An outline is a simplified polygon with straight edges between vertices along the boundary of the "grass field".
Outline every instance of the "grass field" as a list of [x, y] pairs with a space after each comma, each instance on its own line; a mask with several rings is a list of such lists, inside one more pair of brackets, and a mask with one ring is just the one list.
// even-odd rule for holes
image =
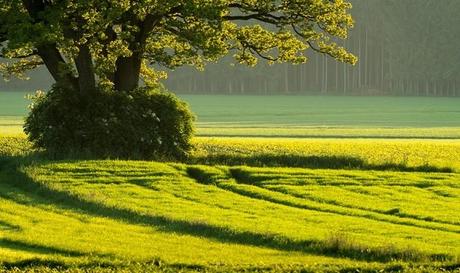
[[420, 140], [416, 142], [405, 140], [236, 139], [208, 138], [195, 138], [196, 151], [187, 163], [170, 163], [127, 161], [49, 161], [34, 153], [24, 137], [0, 137], [0, 259], [5, 271], [15, 270], [41, 272], [86, 270], [105, 272], [124, 270], [128, 272], [158, 271], [259, 272], [379, 272], [459, 272], [460, 252], [460, 143], [453, 140]]
[[[188, 102], [198, 117], [197, 132], [200, 136], [264, 137], [345, 138], [421, 138], [460, 139], [460, 98], [351, 97], [291, 96], [185, 96], [181, 97]], [[0, 92], [0, 134], [18, 134], [22, 132], [20, 127], [27, 112], [28, 101], [24, 92]]]
[[[332, 105], [325, 105], [327, 97], [308, 97], [309, 102], [298, 102], [299, 98], [289, 97], [274, 108], [279, 97], [226, 98], [197, 96], [188, 98], [198, 115], [200, 136], [194, 139], [195, 150], [186, 162], [159, 162], [100, 160], [52, 160], [32, 148], [19, 129], [23, 113], [14, 108], [0, 108], [0, 179], [0, 272], [420, 272], [460, 272], [460, 133], [458, 101], [404, 98], [397, 104], [398, 98], [329, 98]], [[249, 108], [251, 100], [265, 101], [259, 107]], [[351, 106], [342, 113], [333, 114], [342, 104]], [[309, 111], [316, 111], [316, 117], [307, 118]], [[294, 106], [304, 110], [296, 117]], [[7, 103], [17, 105], [17, 95]], [[376, 106], [382, 115], [373, 113]], [[401, 121], [390, 121], [398, 115]], [[381, 122], [372, 123], [379, 116]]]
[[294, 167], [344, 169], [368, 169], [410, 171], [446, 172], [460, 172], [460, 140], [452, 140], [366, 139], [313, 139], [259, 138], [197, 138], [195, 142], [196, 149], [194, 159], [197, 163], [231, 165], [242, 165], [280, 167]]

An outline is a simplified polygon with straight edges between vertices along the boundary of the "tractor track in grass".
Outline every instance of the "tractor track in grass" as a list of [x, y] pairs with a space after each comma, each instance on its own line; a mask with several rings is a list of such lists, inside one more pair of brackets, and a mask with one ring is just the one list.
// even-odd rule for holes
[[[222, 188], [244, 196], [256, 199], [260, 199], [274, 203], [291, 207], [302, 209], [312, 210], [327, 213], [338, 214], [336, 215], [355, 217], [360, 218], [364, 218], [380, 222], [384, 222], [392, 224], [416, 227], [420, 228], [453, 233], [460, 234], [460, 227], [454, 225], [454, 229], [443, 227], [437, 227], [427, 224], [420, 224], [412, 221], [398, 220], [398, 218], [419, 221], [424, 221], [422, 220], [409, 218], [405, 218], [394, 215], [384, 214], [380, 216], [366, 210], [352, 208], [356, 212], [339, 211], [335, 209], [331, 209], [323, 208], [319, 205], [313, 204], [312, 205], [298, 204], [290, 201], [282, 200], [277, 198], [269, 197], [262, 192], [256, 193], [242, 189], [237, 189], [232, 185], [228, 184], [222, 187]], [[340, 208], [350, 209], [345, 207], [335, 205], [331, 205]], [[271, 193], [272, 191], [263, 188], [258, 188]], [[423, 222], [432, 223], [427, 221]], [[319, 203], [314, 201], [312, 202]]]
[[[122, 175], [127, 181], [112, 182], [112, 184], [121, 185], [127, 184], [149, 191], [161, 191], [175, 198], [186, 201], [220, 209], [227, 211], [237, 211], [244, 214], [248, 214], [247, 211], [218, 204], [210, 202], [203, 201], [203, 199], [188, 196], [182, 192], [177, 193], [167, 187], [163, 188], [159, 188], [152, 184], [152, 182], [145, 182], [151, 178], [148, 176], [148, 172], [145, 171], [137, 176], [136, 172], [131, 172], [128, 174], [125, 172], [117, 175]], [[84, 168], [80, 168], [77, 173], [66, 173], [68, 177], [80, 179], [88, 176], [93, 173], [88, 170]], [[169, 173], [163, 173], [153, 172], [151, 173], [153, 176], [170, 175], [176, 179], [185, 176]], [[190, 180], [191, 185], [196, 185], [195, 179], [188, 177], [184, 177]], [[100, 182], [92, 180], [91, 183], [96, 184], [107, 185], [107, 183]], [[107, 175], [112, 175], [118, 173], [115, 171], [107, 171]], [[98, 173], [99, 178], [102, 174]], [[181, 169], [175, 169], [179, 171]], [[62, 170], [58, 171], [62, 173]]]
[[[140, 213], [127, 208], [115, 207], [87, 199], [83, 196], [74, 194], [69, 191], [56, 189], [37, 182], [24, 175], [23, 185], [15, 184], [10, 186], [17, 187], [26, 194], [30, 194], [32, 199], [48, 197], [40, 202], [54, 202], [60, 209], [75, 210], [90, 215], [118, 220], [137, 225], [148, 225], [153, 226], [164, 232], [208, 238], [224, 243], [233, 243], [280, 250], [285, 251], [296, 251], [316, 255], [347, 258], [360, 261], [389, 262], [395, 259], [409, 261], [417, 261], [421, 259], [427, 259], [433, 261], [451, 259], [445, 254], [434, 254], [430, 255], [413, 250], [382, 249], [365, 247], [360, 245], [338, 248], [334, 245], [330, 245], [326, 242], [319, 240], [300, 240], [274, 234], [264, 234], [250, 231], [238, 230], [197, 221], [189, 221], [162, 216]], [[70, 251], [68, 255], [85, 256], [87, 253], [74, 252]], [[39, 245], [30, 245], [42, 252], [48, 252], [47, 248], [41, 249]], [[58, 249], [49, 249], [53, 253], [66, 253]], [[5, 241], [4, 244], [13, 242]]]
[[[333, 214], [367, 219], [399, 225], [415, 227], [425, 229], [460, 234], [460, 227], [456, 225], [439, 224], [432, 222], [416, 219], [399, 217], [395, 215], [391, 215], [371, 212], [365, 210], [353, 208], [347, 208], [335, 205], [329, 204], [330, 208], [326, 208], [322, 206], [316, 201], [307, 200], [313, 204], [304, 204], [305, 200], [295, 197], [290, 197], [294, 200], [286, 200], [286, 194], [272, 191], [246, 182], [242, 182], [238, 177], [238, 175], [232, 174], [232, 169], [229, 170], [230, 177], [226, 177], [226, 181], [219, 181], [221, 182], [212, 181], [212, 177], [207, 176], [209, 180], [202, 180], [208, 175], [200, 175], [195, 172], [203, 171], [195, 168], [197, 167], [189, 167], [187, 171], [189, 177], [194, 179], [198, 183], [208, 185], [214, 185], [222, 189], [248, 198], [265, 201], [294, 208], [303, 209]], [[274, 193], [280, 197], [269, 196]], [[251, 189], [246, 189], [246, 187], [251, 187]], [[339, 212], [337, 209], [343, 209]]]
[[[374, 187], [391, 187], [401, 187], [420, 190], [426, 193], [433, 193], [432, 187], [442, 186], [457, 190], [460, 183], [454, 183], [455, 179], [460, 178], [457, 174], [444, 174], [433, 177], [429, 174], [415, 174], [421, 176], [413, 178], [415, 183], [395, 183], [391, 182], [385, 184], [368, 182], [375, 178], [380, 180], [382, 175], [376, 174], [370, 177], [361, 177], [358, 175], [347, 175], [343, 174], [336, 177], [323, 176], [319, 175], [301, 174], [293, 174], [295, 175], [275, 173], [275, 177], [269, 173], [254, 174], [240, 168], [230, 168], [230, 173], [237, 183], [253, 186], [302, 199], [308, 200], [314, 202], [353, 209], [356, 209], [386, 215], [396, 216], [402, 218], [417, 220], [460, 227], [460, 216], [457, 221], [437, 219], [432, 216], [423, 216], [415, 214], [405, 213], [398, 210], [394, 210], [395, 207], [384, 209], [376, 209], [363, 207], [350, 204], [346, 204], [337, 200], [326, 199], [316, 196], [311, 196], [311, 194], [298, 193], [294, 189], [312, 186], [325, 187], [335, 187], [363, 195], [377, 197], [381, 199], [379, 194], [370, 194], [368, 189]], [[329, 182], [327, 178], [333, 180], [342, 177], [354, 179], [365, 183], [345, 183]], [[361, 187], [366, 188], [365, 192], [354, 190], [350, 190], [350, 187]], [[424, 180], [428, 178], [435, 179], [438, 183], [430, 184]], [[383, 178], [390, 178], [395, 179], [395, 174], [388, 174]], [[444, 192], [443, 198], [456, 196]], [[293, 187], [293, 191], [282, 187]], [[302, 183], [303, 180], [311, 181], [309, 183]], [[398, 177], [398, 179], [404, 179], [404, 177]], [[312, 184], [311, 180], [316, 180]], [[373, 201], [378, 202], [381, 200], [374, 200]], [[400, 205], [395, 204], [397, 208]], [[435, 194], [439, 195], [439, 191]], [[410, 173], [411, 176], [415, 175]]]
[[[264, 189], [275, 192], [288, 195], [297, 198], [307, 200], [314, 202], [336, 206], [351, 209], [355, 209], [384, 215], [388, 215], [397, 217], [402, 218], [423, 221], [428, 222], [455, 226], [460, 228], [460, 222], [444, 221], [445, 220], [435, 219], [429, 216], [419, 216], [414, 214], [402, 213], [398, 211], [392, 212], [392, 210], [382, 210], [363, 207], [346, 204], [335, 200], [329, 200], [324, 198], [309, 196], [305, 194], [299, 194], [291, 192], [287, 192], [280, 189], [272, 188], [268, 188], [263, 186], [256, 183], [253, 184], [247, 183], [247, 185], [252, 185]], [[239, 180], [239, 183], [243, 184], [245, 183], [241, 183]]]
[[[0, 247], [9, 249], [14, 250], [18, 250], [32, 252], [39, 254], [57, 254], [70, 257], [81, 257], [88, 256], [91, 254], [78, 251], [71, 250], [54, 247], [33, 243], [23, 241], [4, 238], [0, 238]], [[104, 256], [103, 254], [99, 256]]]
[[20, 226], [13, 224], [10, 223], [2, 220], [0, 220], [0, 231], [16, 231], [20, 231], [23, 229]]
[[[393, 219], [386, 219], [370, 214], [362, 214], [367, 212], [372, 213], [381, 214], [385, 217], [405, 218], [418, 221], [425, 221], [429, 223], [435, 223], [444, 224], [458, 228], [457, 225], [450, 223], [442, 223], [434, 221], [428, 221], [421, 219], [389, 214], [378, 211], [371, 211], [361, 208], [344, 206], [334, 203], [327, 204], [340, 208], [345, 208], [364, 212], [362, 213], [354, 213], [340, 212], [336, 210], [323, 208], [313, 205], [303, 205], [274, 198], [267, 198], [266, 195], [258, 195], [253, 192], [235, 188], [231, 183], [225, 184], [200, 183], [193, 176], [187, 175], [186, 177], [199, 184], [207, 185], [211, 184], [222, 190], [229, 192], [248, 198], [266, 201], [277, 204], [300, 209], [304, 209], [336, 214], [344, 216], [360, 217], [373, 220], [394, 224], [410, 226], [429, 229], [432, 230], [456, 233], [460, 233], [460, 230], [454, 230], [447, 228], [423, 225], [412, 222], [403, 222]], [[174, 197], [175, 198], [227, 211], [236, 211], [245, 214], [249, 213], [246, 211], [233, 208], [210, 202], [206, 202], [198, 198], [194, 198], [180, 193], [163, 189], [162, 191]], [[240, 184], [255, 187], [268, 192], [276, 192], [283, 195], [290, 195], [283, 192], [273, 191], [258, 185], [251, 184], [238, 181], [233, 177], [229, 179], [234, 179]], [[133, 182], [131, 178], [128, 183], [141, 187], [147, 190], [157, 190], [151, 186], [145, 183]], [[312, 198], [307, 200], [317, 203], [325, 203]], [[304, 197], [294, 196], [295, 198], [304, 200]]]
[[[104, 217], [136, 225], [151, 226], [162, 232], [206, 238], [214, 241], [287, 251], [295, 251], [310, 254], [334, 257], [341, 257], [364, 261], [391, 261], [395, 259], [414, 261], [421, 259], [435, 260], [440, 259], [450, 259], [449, 254], [442, 254], [419, 252], [418, 250], [413, 252], [402, 249], [386, 248], [381, 249], [378, 247], [370, 248], [360, 244], [337, 248], [321, 238], [312, 238], [308, 237], [298, 238], [287, 233], [273, 233], [245, 228], [239, 229], [216, 222], [201, 221], [197, 218], [183, 218], [172, 215], [163, 215], [155, 213], [155, 207], [138, 207], [142, 210], [121, 205], [116, 205], [82, 194], [77, 189], [82, 187], [78, 181], [69, 181], [73, 183], [65, 183], [69, 188], [62, 188], [47, 179], [47, 175], [57, 176], [55, 167], [44, 164], [44, 172], [39, 171], [40, 166], [8, 171], [7, 175], [16, 177], [16, 179], [5, 181], [12, 186], [21, 189], [37, 202], [39, 206], [54, 203], [59, 209], [76, 210], [85, 214]], [[184, 165], [184, 172], [174, 176], [167, 172], [159, 174], [164, 178], [165, 185], [173, 188], [164, 190], [160, 187], [156, 189], [150, 187], [147, 176], [140, 179], [133, 171], [125, 182], [144, 189], [146, 194], [153, 191], [162, 191], [167, 194], [176, 191], [176, 185], [170, 184], [176, 177], [187, 176]], [[119, 173], [114, 172], [107, 176], [106, 180], [110, 182], [112, 178], [116, 181], [127, 174], [123, 172]], [[92, 177], [98, 173], [84, 170], [87, 174], [89, 186], [90, 185]], [[124, 190], [117, 183], [108, 185], [117, 191]], [[185, 183], [192, 185], [197, 182], [189, 177]], [[183, 188], [177, 188], [179, 195], [181, 190], [194, 190], [187, 186]], [[216, 205], [211, 201], [204, 204], [210, 207]], [[98, 172], [104, 175], [105, 169], [101, 168]], [[158, 174], [152, 172], [153, 182]], [[81, 170], [76, 169], [77, 175], [81, 177]], [[66, 169], [64, 173], [68, 174], [73, 169]], [[109, 170], [116, 165], [105, 166]], [[72, 189], [72, 184], [75, 182], [76, 188]], [[172, 195], [176, 198], [184, 198], [184, 196], [176, 196]], [[99, 161], [94, 167], [100, 167]], [[142, 199], [144, 193], [137, 197]], [[226, 193], [230, 190], [221, 189]], [[188, 200], [193, 203], [197, 200]], [[133, 199], [135, 205], [137, 200]], [[97, 181], [98, 185], [102, 181]], [[241, 196], [245, 198], [249, 196]]]
[[[396, 224], [411, 226], [436, 230], [456, 233], [460, 234], [460, 224], [439, 220], [429, 220], [418, 217], [414, 215], [404, 214], [406, 215], [387, 213], [382, 211], [359, 207], [345, 204], [320, 198], [312, 197], [307, 197], [303, 195], [296, 195], [294, 194], [272, 189], [268, 189], [256, 183], [249, 183], [242, 180], [238, 180], [238, 175], [234, 176], [230, 168], [230, 172], [237, 183], [240, 184], [259, 188], [268, 192], [275, 192], [282, 195], [288, 195], [300, 200], [297, 201], [307, 200], [314, 203], [325, 204], [335, 207], [348, 209], [358, 211], [358, 213], [343, 213], [333, 209], [320, 208], [319, 206], [311, 205], [304, 205], [291, 202], [285, 200], [281, 201], [278, 199], [269, 197], [269, 201], [300, 208], [316, 210], [324, 212], [335, 213], [348, 216], [359, 217]], [[450, 226], [450, 228], [444, 227], [437, 227], [415, 223], [416, 222], [402, 221], [395, 220], [387, 217], [392, 217], [417, 221], [440, 224]], [[238, 189], [238, 191], [251, 194], [251, 192]], [[236, 189], [233, 187], [229, 186], [232, 190]], [[382, 214], [382, 217], [377, 216]]]

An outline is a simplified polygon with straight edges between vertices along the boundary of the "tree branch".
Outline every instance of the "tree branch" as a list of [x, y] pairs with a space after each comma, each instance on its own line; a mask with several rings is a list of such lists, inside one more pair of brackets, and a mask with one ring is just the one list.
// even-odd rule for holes
[[37, 49], [38, 54], [42, 59], [45, 65], [56, 82], [66, 82], [70, 83], [76, 87], [76, 79], [70, 72], [66, 72], [65, 68], [66, 64], [65, 60], [62, 57], [58, 49], [57, 48], [56, 44], [50, 44], [46, 45], [38, 46]]
[[[56, 82], [66, 82], [72, 84], [75, 88], [77, 83], [76, 78], [72, 74], [72, 73], [66, 70], [67, 63], [66, 62], [57, 48], [57, 43], [49, 43], [47, 44], [43, 44], [36, 47], [37, 53], [42, 59], [47, 68], [52, 76]], [[45, 10], [50, 3], [49, 1], [27, 0], [22, 0], [22, 2], [32, 20], [37, 23], [43, 21], [39, 17], [39, 13]]]
[[327, 52], [325, 52], [322, 50], [318, 48], [314, 45], [313, 44], [309, 39], [308, 41], [308, 37], [307, 37], [299, 30], [298, 29], [295, 25], [296, 24], [291, 24], [292, 28], [297, 35], [303, 38], [304, 38], [305, 42], [308, 44], [311, 49], [319, 53], [323, 54], [327, 54]]

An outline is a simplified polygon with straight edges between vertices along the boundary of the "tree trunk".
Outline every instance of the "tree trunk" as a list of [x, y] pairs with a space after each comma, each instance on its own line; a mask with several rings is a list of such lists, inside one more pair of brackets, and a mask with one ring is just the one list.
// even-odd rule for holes
[[289, 75], [288, 66], [286, 63], [284, 66], [284, 93], [287, 94], [289, 93]]
[[323, 84], [324, 88], [322, 92], [322, 93], [327, 94], [328, 90], [328, 60], [326, 56], [323, 56], [323, 68], [324, 70], [323, 75], [323, 79], [324, 83]]
[[347, 87], [348, 83], [347, 78], [348, 80], [347, 68], [345, 64], [342, 64], [343, 68], [343, 94], [345, 95], [347, 92]]
[[44, 45], [37, 48], [38, 54], [43, 61], [46, 67], [56, 82], [60, 83], [64, 83], [72, 85], [76, 89], [78, 88], [78, 84], [75, 77], [70, 73], [72, 72], [67, 72], [63, 73], [63, 69], [66, 64], [65, 60], [62, 57], [59, 51], [55, 45]]
[[88, 46], [86, 45], [81, 46], [78, 54], [75, 60], [76, 67], [78, 72], [78, 81], [79, 89], [80, 93], [87, 96], [96, 90], [96, 84], [95, 73], [93, 64], [92, 60], [92, 56]]
[[339, 93], [339, 69], [338, 62], [335, 62], [335, 92], [336, 94]]
[[117, 69], [115, 73], [115, 77], [114, 82], [115, 86], [115, 90], [120, 91], [131, 91], [139, 86], [141, 65], [141, 59], [139, 54], [134, 54], [130, 57], [124, 57], [117, 60]]
[[[162, 19], [152, 15], [147, 15], [143, 22], [137, 22], [140, 26], [140, 30], [137, 34], [134, 41], [130, 46], [130, 48], [133, 52], [132, 56], [128, 57], [123, 57], [118, 59], [116, 65], [117, 68], [114, 76], [114, 80], [115, 90], [120, 91], [131, 91], [139, 86], [141, 66], [142, 64], [142, 53], [144, 50], [143, 46], [148, 37], [149, 33], [154, 30], [155, 25]], [[135, 21], [138, 19], [131, 19]]]

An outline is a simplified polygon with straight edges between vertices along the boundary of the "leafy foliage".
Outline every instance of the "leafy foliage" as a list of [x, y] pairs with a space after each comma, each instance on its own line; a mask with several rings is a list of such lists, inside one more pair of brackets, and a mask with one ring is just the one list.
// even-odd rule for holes
[[64, 154], [86, 154], [92, 156], [123, 158], [155, 158], [164, 157], [176, 159], [186, 156], [191, 147], [190, 140], [193, 130], [192, 122], [194, 118], [186, 104], [180, 101], [173, 94], [147, 88], [142, 88], [127, 92], [114, 92], [102, 91], [97, 93], [88, 101], [83, 97], [71, 90], [56, 85], [53, 90], [47, 94], [39, 93], [34, 97], [31, 112], [25, 123], [25, 131], [35, 145], [57, 155]]
[[333, 37], [346, 38], [348, 31], [353, 25], [353, 20], [348, 12], [351, 6], [346, 0], [319, 0], [277, 1], [273, 0], [253, 1], [216, 0], [210, 1], [193, 0], [181, 1], [148, 1], [112, 0], [106, 1], [90, 0], [42, 1], [29, 0], [23, 1], [0, 0], [0, 41], [4, 41], [2, 55], [8, 58], [26, 58], [15, 65], [11, 64], [2, 68], [6, 74], [20, 75], [22, 71], [38, 65], [36, 56], [40, 56], [48, 67], [48, 59], [50, 51], [57, 51], [69, 61], [60, 60], [62, 70], [78, 78], [81, 71], [73, 71], [83, 53], [89, 53], [94, 63], [94, 72], [99, 78], [101, 84], [113, 84], [113, 74], [117, 71], [120, 59], [134, 57], [138, 57], [152, 64], [159, 64], [169, 68], [187, 65], [202, 67], [206, 61], [215, 61], [232, 51], [239, 62], [254, 65], [260, 57], [273, 62], [284, 62], [301, 63], [307, 60], [305, 50], [310, 49], [329, 55], [341, 61], [355, 63], [356, 58], [334, 42]]

